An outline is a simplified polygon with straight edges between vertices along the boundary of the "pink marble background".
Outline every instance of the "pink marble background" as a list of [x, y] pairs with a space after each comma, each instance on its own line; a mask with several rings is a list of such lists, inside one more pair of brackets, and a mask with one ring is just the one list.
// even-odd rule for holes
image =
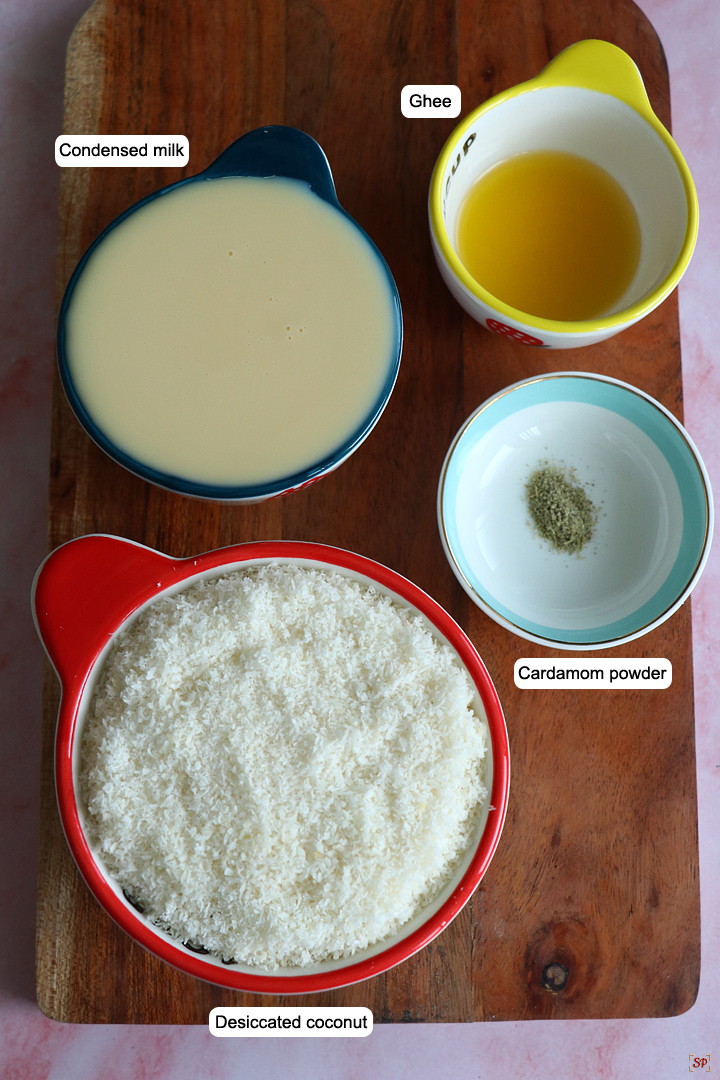
[[[143, 1080], [247, 1077], [357, 1080], [366, 1076], [414, 1080], [452, 1076], [460, 1080], [611, 1077], [668, 1080], [688, 1074], [690, 1055], [711, 1055], [720, 1069], [720, 675], [718, 667], [720, 584], [717, 549], [693, 598], [702, 917], [702, 972], [698, 1001], [684, 1016], [664, 1020], [545, 1022], [378, 1027], [368, 1040], [216, 1040], [205, 1028], [64, 1026], [40, 1014], [34, 995], [34, 920], [37, 847], [39, 731], [42, 656], [29, 614], [28, 593], [33, 574], [46, 551], [50, 384], [53, 356], [55, 248], [59, 171], [54, 163], [53, 141], [61, 129], [64, 50], [71, 29], [87, 5], [85, 0], [0, 0], [0, 254], [2, 293], [0, 348], [0, 601], [4, 617], [0, 626], [0, 867], [1, 938], [0, 961], [0, 1075], [6, 1080], [92, 1080]], [[640, 0], [663, 43], [670, 68], [674, 133], [696, 179], [701, 207], [700, 237], [694, 259], [680, 287], [686, 423], [720, 489], [720, 448], [716, 434], [720, 412], [720, 367], [714, 361], [720, 336], [720, 140], [720, 3], [708, 0]]]

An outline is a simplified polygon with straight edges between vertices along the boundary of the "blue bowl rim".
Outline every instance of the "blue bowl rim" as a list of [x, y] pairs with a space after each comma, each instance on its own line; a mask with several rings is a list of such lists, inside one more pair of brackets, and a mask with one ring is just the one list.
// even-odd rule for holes
[[[90, 438], [110, 457], [132, 473], [160, 487], [179, 494], [217, 501], [261, 501], [308, 485], [334, 469], [352, 454], [374, 428], [389, 400], [398, 375], [403, 345], [403, 319], [398, 289], [386, 260], [370, 236], [338, 201], [330, 167], [324, 151], [312, 136], [296, 128], [280, 125], [268, 125], [248, 132], [229, 145], [205, 170], [158, 189], [128, 207], [102, 230], [85, 251], [76, 266], [65, 289], [58, 314], [56, 351], [61, 384], [75, 416]], [[108, 234], [134, 212], [158, 198], [189, 183], [209, 181], [233, 176], [294, 179], [308, 183], [312, 191], [340, 212], [363, 236], [383, 268], [392, 300], [395, 327], [394, 356], [380, 393], [366, 417], [336, 450], [294, 474], [251, 485], [215, 485], [192, 480], [153, 468], [131, 456], [109, 439], [91, 417], [75, 388], [68, 364], [65, 334], [65, 324], [75, 288], [89, 259]], [[273, 159], [284, 171], [267, 171]], [[268, 155], [268, 140], [273, 140], [272, 152]]]
[[[442, 545], [454, 574], [470, 598], [498, 624], [527, 640], [546, 646], [575, 651], [594, 650], [617, 646], [640, 637], [663, 623], [682, 605], [697, 584], [709, 557], [714, 529], [714, 504], [708, 471], [700, 454], [688, 432], [665, 406], [641, 389], [619, 379], [590, 372], [576, 371], [557, 371], [530, 377], [505, 387], [485, 400], [463, 423], [453, 438], [443, 463], [438, 486], [437, 503], [437, 518]], [[541, 635], [524, 626], [521, 621], [515, 622], [496, 610], [465, 575], [446, 528], [444, 492], [449, 466], [458, 445], [470, 426], [497, 401], [516, 389], [553, 379], [580, 379], [610, 384], [620, 389], [633, 394], [658, 411], [665, 420], [669, 422], [683, 441], [698, 472], [705, 503], [705, 522], [704, 535], [697, 560], [684, 588], [665, 609], [631, 632], [601, 640], [581, 641]]]

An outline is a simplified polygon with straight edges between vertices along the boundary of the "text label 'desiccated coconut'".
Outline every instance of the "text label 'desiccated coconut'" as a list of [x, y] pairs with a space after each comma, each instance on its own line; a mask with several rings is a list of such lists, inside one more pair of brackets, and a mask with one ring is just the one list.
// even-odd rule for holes
[[373, 1031], [373, 1015], [368, 1007], [305, 1007], [220, 1007], [212, 1009], [209, 1019], [209, 1032], [217, 1037], [240, 1037], [244, 1036], [261, 1037], [366, 1037]]

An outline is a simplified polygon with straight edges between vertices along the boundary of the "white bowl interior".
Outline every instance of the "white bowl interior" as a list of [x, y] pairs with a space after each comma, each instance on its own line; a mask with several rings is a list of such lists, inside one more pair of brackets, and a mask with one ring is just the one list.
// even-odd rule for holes
[[[228, 964], [210, 954], [202, 954], [201, 959], [208, 967], [207, 980], [213, 981], [213, 968], [220, 972], [229, 970], [251, 975], [285, 978], [337, 971], [375, 956], [409, 936], [437, 912], [458, 887], [472, 860], [484, 832], [488, 819], [493, 778], [493, 756], [489, 727], [483, 702], [476, 688], [474, 707], [485, 731], [487, 748], [485, 783], [487, 793], [468, 849], [452, 878], [434, 901], [403, 926], [400, 932], [346, 958], [321, 962], [300, 967], [286, 967], [270, 971], [240, 963]], [[144, 609], [161, 596], [173, 595], [200, 581], [219, 577], [231, 572], [273, 562], [331, 570], [371, 585], [405, 606], [418, 610], [405, 599], [374, 580], [350, 569], [309, 559], [286, 558], [282, 559], [256, 559], [230, 563], [193, 575], [157, 594], [136, 610], [109, 639], [94, 665], [86, 683], [79, 706], [72, 750], [73, 783], [75, 791], [79, 791], [80, 751], [83, 730], [89, 706], [105, 658], [119, 633], [131, 625]], [[88, 839], [85, 810], [81, 800], [76, 797], [76, 804], [83, 833], [97, 865], [120, 902], [158, 938], [188, 956], [198, 959], [198, 952], [185, 946], [179, 939], [172, 937], [139, 912], [128, 900], [108, 869], [101, 855]], [[439, 640], [453, 647], [424, 614], [419, 612], [431, 633]]]
[[619, 183], [630, 199], [638, 216], [641, 234], [641, 254], [636, 274], [623, 295], [606, 315], [617, 313], [637, 302], [660, 285], [670, 273], [680, 253], [686, 233], [688, 216], [687, 200], [678, 168], [664, 141], [634, 109], [610, 95], [577, 87], [549, 87], [535, 89], [508, 99], [483, 112], [460, 138], [443, 175], [443, 220], [450, 244], [455, 248], [458, 212], [470, 187], [486, 171], [503, 160], [527, 151], [554, 150], [576, 154], [603, 168]]
[[[468, 455], [458, 489], [458, 529], [463, 550], [471, 553], [479, 582], [522, 619], [569, 629], [596, 627], [626, 616], [650, 599], [673, 565], [679, 549], [682, 532], [682, 508], [678, 486], [665, 459], [648, 437], [625, 419], [589, 404], [560, 403], [526, 408], [498, 424]], [[530, 472], [545, 462], [572, 462], [578, 480], [600, 511], [594, 538], [579, 556], [558, 554], [538, 538], [530, 524], [524, 489]], [[517, 566], [525, 568], [519, 577]]]

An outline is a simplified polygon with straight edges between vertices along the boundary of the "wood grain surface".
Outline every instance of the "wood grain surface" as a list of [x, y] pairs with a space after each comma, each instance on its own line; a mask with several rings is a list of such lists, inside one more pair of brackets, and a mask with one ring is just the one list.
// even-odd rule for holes
[[[43, 1011], [60, 1021], [206, 1024], [210, 1008], [222, 1004], [351, 1004], [370, 1006], [377, 1022], [660, 1016], [682, 1013], [694, 1002], [699, 978], [699, 900], [690, 617], [689, 603], [654, 633], [620, 650], [624, 656], [660, 656], [673, 661], [674, 684], [663, 691], [517, 691], [512, 680], [516, 657], [552, 655], [499, 628], [471, 604], [454, 579], [442, 552], [435, 520], [435, 492], [444, 454], [460, 422], [489, 395], [517, 379], [567, 367], [621, 377], [655, 396], [682, 418], [678, 311], [674, 295], [644, 321], [610, 341], [569, 353], [530, 349], [488, 333], [464, 315], [444, 288], [432, 260], [426, 221], [427, 188], [433, 163], [456, 120], [406, 120], [400, 113], [400, 90], [407, 83], [459, 84], [465, 113], [493, 94], [535, 74], [566, 45], [586, 37], [603, 37], [623, 47], [638, 63], [657, 114], [669, 125], [669, 88], [662, 48], [651, 26], [630, 0], [597, 5], [591, 0], [216, 0], [99, 0], [77, 26], [68, 51], [65, 110], [66, 133], [186, 134], [190, 140], [192, 173], [202, 170], [229, 142], [256, 125], [294, 124], [318, 138], [331, 163], [340, 200], [376, 241], [395, 275], [403, 303], [406, 333], [399, 380], [389, 406], [371, 437], [340, 470], [303, 492], [254, 508], [195, 502], [151, 487], [106, 458], [79, 428], [57, 383], [54, 394], [49, 546], [93, 530], [118, 534], [179, 556], [257, 538], [305, 539], [333, 543], [382, 561], [413, 580], [442, 603], [470, 634], [495, 681], [507, 717], [513, 769], [508, 819], [496, 857], [471, 903], [435, 943], [396, 969], [361, 985], [312, 997], [274, 999], [224, 991], [176, 972], [142, 950], [112, 924], [83, 885], [65, 845], [55, 806], [51, 753], [59, 689], [48, 671], [43, 718], [42, 811], [37, 943], [38, 998]], [[185, 174], [181, 169], [68, 169], [62, 171], [58, 277], [59, 296], [84, 248], [107, 223], [136, 199]], [[555, 960], [570, 971], [564, 991], [545, 990], [542, 971]]]

